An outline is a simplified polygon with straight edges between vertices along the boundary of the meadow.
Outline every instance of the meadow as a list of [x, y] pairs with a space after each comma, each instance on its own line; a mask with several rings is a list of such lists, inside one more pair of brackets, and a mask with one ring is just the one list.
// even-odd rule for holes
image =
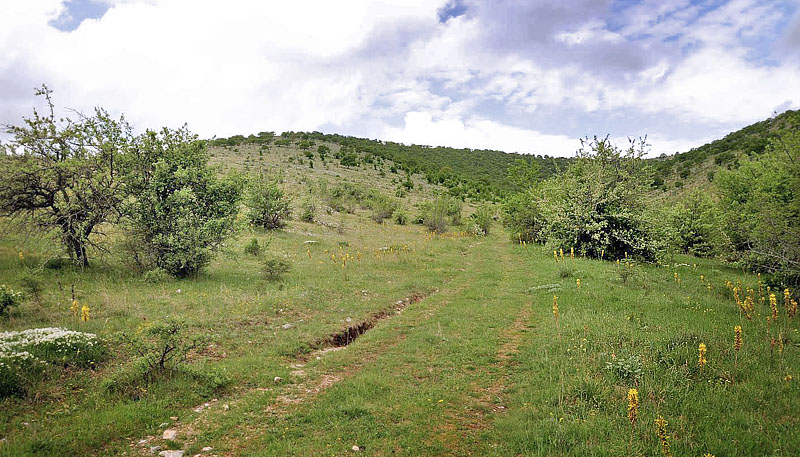
[[[790, 318], [780, 290], [774, 290], [776, 320], [760, 278], [712, 260], [678, 256], [660, 264], [564, 257], [541, 246], [511, 242], [506, 231], [496, 227], [487, 237], [457, 231], [433, 235], [420, 226], [375, 224], [361, 211], [345, 215], [345, 231], [293, 220], [283, 231], [240, 233], [198, 277], [145, 282], [127, 267], [122, 255], [113, 251], [87, 269], [58, 265], [45, 269], [39, 298], [27, 300], [0, 324], [3, 331], [40, 327], [62, 327], [96, 334], [110, 343], [110, 356], [90, 369], [72, 367], [52, 370], [25, 396], [0, 399], [0, 455], [149, 455], [179, 449], [187, 455], [628, 455], [793, 455], [800, 444], [798, 377], [800, 336], [796, 317]], [[118, 339], [120, 332], [132, 334], [170, 316], [181, 316], [189, 336], [203, 336], [202, 343], [189, 351], [185, 369], [141, 389], [112, 388], [136, 354]], [[4, 283], [16, 290], [23, 288], [23, 265], [42, 264], [55, 248], [41, 238], [5, 235], [0, 243], [0, 270]], [[275, 282], [262, 278], [256, 258], [242, 251], [253, 237], [290, 262], [291, 270]], [[741, 302], [752, 287], [755, 300], [748, 319], [730, 287], [742, 283]], [[86, 321], [72, 313], [73, 287], [76, 300], [91, 311]], [[638, 402], [629, 406], [630, 389], [636, 389]], [[741, 347], [736, 346], [735, 326], [741, 326]], [[704, 364], [699, 363], [699, 344], [705, 344]], [[660, 436], [655, 420], [666, 421]]]

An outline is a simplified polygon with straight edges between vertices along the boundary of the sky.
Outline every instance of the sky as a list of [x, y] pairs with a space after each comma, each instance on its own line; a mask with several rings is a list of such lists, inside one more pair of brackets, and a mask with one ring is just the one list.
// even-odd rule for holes
[[173, 0], [1, 0], [0, 5], [0, 124], [18, 124], [43, 104], [33, 90], [47, 84], [60, 111], [90, 112], [97, 105], [116, 115], [123, 114], [137, 129], [187, 126], [204, 138], [273, 131], [318, 131], [401, 142], [570, 157], [579, 148], [579, 137], [601, 135], [627, 145], [626, 137], [647, 136], [651, 155], [680, 153], [785, 110], [800, 108], [800, 0], [344, 0], [243, 1]]

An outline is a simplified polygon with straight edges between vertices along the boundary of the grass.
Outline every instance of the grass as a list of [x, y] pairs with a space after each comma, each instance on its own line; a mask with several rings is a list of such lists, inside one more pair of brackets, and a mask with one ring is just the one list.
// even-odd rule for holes
[[[637, 264], [623, 282], [615, 262], [577, 259], [555, 263], [550, 250], [511, 243], [501, 229], [486, 237], [432, 236], [418, 226], [377, 225], [361, 213], [345, 216], [347, 229], [343, 234], [325, 226], [294, 221], [282, 232], [244, 234], [197, 278], [147, 283], [127, 268], [121, 255], [111, 254], [84, 272], [70, 267], [43, 271], [41, 299], [27, 301], [0, 325], [2, 331], [56, 325], [95, 333], [111, 340], [117, 332], [133, 332], [144, 323], [180, 315], [194, 334], [211, 337], [203, 348], [191, 354], [189, 366], [197, 372], [221, 371], [232, 381], [221, 388], [183, 371], [156, 383], [137, 399], [103, 390], [103, 381], [130, 363], [132, 355], [124, 345], [112, 345], [113, 356], [96, 370], [65, 369], [37, 385], [32, 396], [0, 400], [0, 455], [139, 455], [155, 445], [197, 453], [209, 445], [217, 455], [350, 455], [355, 445], [366, 455], [658, 455], [660, 451], [654, 420], [665, 417], [673, 455], [790, 455], [800, 446], [798, 320], [787, 320], [781, 305], [779, 320], [769, 326], [772, 337], [784, 336], [783, 352], [771, 346], [766, 321], [770, 305], [757, 306], [752, 322], [742, 317], [724, 282], [739, 280], [758, 291], [755, 277], [711, 260], [680, 258], [669, 267]], [[48, 243], [9, 235], [0, 241], [0, 273], [11, 288], [21, 289], [20, 249], [31, 266], [42, 263], [49, 249]], [[267, 253], [289, 261], [292, 269], [277, 282], [263, 280], [259, 258], [242, 253], [254, 236], [261, 243], [272, 238]], [[339, 351], [317, 346], [328, 336], [382, 313], [387, 315], [353, 343]], [[639, 390], [639, 418], [633, 429], [626, 416], [627, 390], [633, 386]], [[78, 300], [92, 309], [90, 322], [82, 323], [69, 312], [73, 283]], [[641, 375], [621, 376], [606, 364], [634, 359], [641, 361]], [[734, 371], [734, 328], [742, 325], [744, 344]], [[708, 364], [701, 370], [697, 363], [697, 345], [706, 343]], [[179, 430], [176, 443], [159, 439], [165, 427]], [[552, 295], [558, 295], [559, 328], [552, 315]], [[396, 301], [413, 296], [420, 297], [395, 313]]]

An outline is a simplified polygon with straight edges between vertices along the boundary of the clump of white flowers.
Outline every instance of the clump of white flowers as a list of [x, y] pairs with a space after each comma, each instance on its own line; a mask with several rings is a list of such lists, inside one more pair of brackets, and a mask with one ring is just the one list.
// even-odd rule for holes
[[38, 328], [19, 331], [0, 332], [0, 397], [10, 395], [24, 393], [30, 384], [41, 377], [47, 365], [91, 367], [105, 355], [105, 346], [95, 334], [74, 331], [61, 328]]

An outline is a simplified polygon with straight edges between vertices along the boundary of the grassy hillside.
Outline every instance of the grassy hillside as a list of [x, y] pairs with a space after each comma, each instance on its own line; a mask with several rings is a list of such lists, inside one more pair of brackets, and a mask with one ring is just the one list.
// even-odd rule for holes
[[[312, 154], [318, 147], [318, 143], [326, 144], [342, 154], [353, 153], [367, 168], [376, 163], [382, 170], [402, 173], [409, 172], [422, 175], [428, 183], [444, 185], [454, 195], [477, 200], [494, 199], [516, 189], [507, 179], [508, 168], [517, 160], [536, 161], [541, 167], [540, 177], [543, 179], [557, 173], [565, 167], [569, 159], [544, 156], [533, 156], [490, 150], [460, 149], [405, 144], [315, 132], [309, 133], [286, 132], [277, 138], [270, 132], [257, 135], [237, 136], [212, 140], [214, 146], [238, 147], [242, 145], [256, 145], [267, 150], [277, 147], [289, 147], [300, 148], [307, 146]], [[333, 157], [339, 162], [342, 157]]]
[[652, 159], [655, 174], [654, 179], [654, 187], [664, 191], [701, 187], [713, 180], [714, 175], [719, 168], [737, 168], [739, 160], [745, 157], [758, 157], [763, 154], [770, 140], [776, 138], [781, 129], [800, 127], [800, 111], [789, 110], [773, 118], [758, 122], [727, 135], [723, 138], [679, 154]]

